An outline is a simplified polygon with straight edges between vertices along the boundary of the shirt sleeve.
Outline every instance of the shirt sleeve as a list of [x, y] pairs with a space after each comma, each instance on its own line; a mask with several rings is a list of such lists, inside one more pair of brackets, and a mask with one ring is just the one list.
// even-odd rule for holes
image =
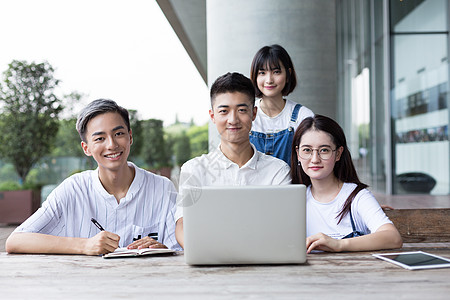
[[182, 199], [179, 193], [177, 196], [175, 214], [175, 223], [181, 218], [183, 217], [183, 210], [182, 203]]
[[28, 232], [35, 233], [48, 234], [60, 236], [64, 234], [63, 233], [65, 228], [64, 222], [60, 222], [63, 214], [61, 199], [61, 192], [63, 188], [64, 183], [63, 183], [50, 193], [50, 194], [39, 209], [31, 216], [15, 229], [15, 232]]
[[369, 190], [363, 188], [357, 195], [354, 200], [352, 204], [352, 212], [357, 228], [367, 228], [370, 233], [376, 232], [382, 225], [387, 224], [393, 224], [386, 215], [373, 195]]
[[200, 188], [203, 186], [202, 182], [202, 178], [200, 178], [200, 173], [196, 159], [194, 159], [187, 162], [181, 167], [179, 185], [179, 190], [177, 198], [176, 205], [175, 221], [184, 216], [183, 215], [183, 207], [191, 205], [193, 200], [191, 196], [192, 188]]
[[166, 195], [164, 200], [168, 206], [166, 218], [165, 223], [165, 232], [163, 240], [161, 242], [165, 245], [170, 249], [177, 250], [182, 250], [181, 246], [178, 243], [175, 236], [175, 214], [177, 207], [176, 203], [177, 199], [177, 193], [175, 188], [172, 182], [168, 180], [164, 180], [165, 190], [164, 194]]
[[181, 168], [180, 173], [178, 191], [176, 203], [175, 222], [176, 222], [181, 218], [183, 217], [183, 204], [184, 202], [183, 195], [185, 195], [186, 182], [187, 174], [190, 173], [186, 170], [190, 167], [185, 163]]
[[283, 161], [283, 163], [274, 175], [273, 182], [272, 184], [275, 185], [286, 185], [291, 183], [290, 171], [290, 167]]
[[308, 117], [314, 117], [315, 114], [314, 113], [312, 110], [304, 106], [302, 106], [299, 112], [300, 116], [299, 120], [300, 119], [302, 120]]
[[304, 119], [310, 117], [314, 117], [315, 114], [314, 113], [312, 110], [302, 105], [302, 107], [300, 108], [298, 117], [296, 123], [296, 129]]

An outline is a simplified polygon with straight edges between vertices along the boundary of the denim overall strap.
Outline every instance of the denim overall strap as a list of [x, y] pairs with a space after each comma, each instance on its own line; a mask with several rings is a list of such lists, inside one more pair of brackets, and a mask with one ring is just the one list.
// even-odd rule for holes
[[356, 237], [364, 235], [364, 233], [356, 230], [356, 228], [352, 215], [351, 210], [349, 211], [351, 224], [352, 228], [352, 232], [351, 233], [347, 235], [342, 238], [343, 239], [349, 238]]
[[299, 111], [302, 105], [300, 104], [296, 104], [292, 113], [290, 121], [290, 127], [295, 128], [295, 124], [298, 118]]
[[356, 227], [352, 216], [351, 209], [349, 212], [350, 215], [350, 219], [352, 227], [352, 232], [356, 232]]
[[250, 132], [250, 142], [255, 146], [257, 150], [264, 153], [278, 158], [284, 160], [288, 164], [290, 164], [291, 149], [293, 138], [294, 133], [295, 123], [298, 117], [299, 111], [302, 105], [297, 103], [291, 115], [289, 127], [285, 129], [275, 133], [265, 133], [253, 131]]

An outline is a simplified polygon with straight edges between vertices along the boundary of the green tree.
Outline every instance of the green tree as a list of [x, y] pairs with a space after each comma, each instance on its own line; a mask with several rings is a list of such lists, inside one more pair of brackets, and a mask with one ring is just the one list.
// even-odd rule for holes
[[8, 163], [9, 164], [2, 164], [2, 166], [0, 168], [0, 182], [13, 181], [18, 181], [18, 179], [19, 179], [14, 167], [12, 164]]
[[179, 166], [183, 164], [191, 158], [191, 153], [190, 140], [186, 133], [184, 132], [178, 137], [177, 141], [174, 146], [174, 153], [176, 157], [176, 162]]
[[187, 132], [187, 136], [189, 137], [191, 149], [191, 156], [194, 157], [199, 156], [203, 154], [208, 153], [208, 123], [204, 124], [206, 125], [200, 126], [191, 126]]
[[129, 110], [130, 126], [132, 130], [133, 143], [130, 150], [130, 155], [129, 155], [132, 160], [136, 159], [141, 153], [143, 143], [142, 122], [139, 118], [138, 113], [136, 110]]
[[52, 156], [61, 157], [85, 157], [84, 153], [81, 147], [81, 139], [76, 129], [77, 113], [74, 109], [82, 100], [87, 95], [74, 91], [69, 94], [64, 96], [64, 112], [68, 117], [59, 121], [59, 127], [57, 135], [54, 143], [54, 147], [52, 152]]
[[77, 91], [72, 91], [71, 93], [63, 96], [64, 100], [64, 114], [70, 118], [77, 118], [78, 111], [76, 111], [76, 107], [81, 103], [83, 99], [87, 97], [87, 95], [79, 92]]
[[167, 134], [167, 143], [168, 153], [172, 153], [175, 160], [174, 163], [178, 165], [181, 165], [191, 158], [191, 151], [190, 140], [187, 135], [185, 130], [177, 133], [171, 133]]
[[170, 153], [167, 151], [166, 144], [164, 137], [163, 122], [162, 120], [152, 119], [142, 121], [142, 137], [143, 143], [141, 151], [141, 155], [146, 163], [153, 168], [157, 168], [162, 167], [170, 165], [169, 164]]
[[[67, 117], [59, 121], [59, 129], [55, 141], [53, 150], [51, 154], [54, 157], [70, 157], [83, 158], [86, 163], [80, 163], [80, 170], [85, 168], [92, 169], [96, 167], [96, 161], [90, 156], [86, 156], [81, 147], [81, 139], [76, 129], [77, 114], [78, 112], [74, 110], [74, 107], [78, 106], [86, 96], [85, 94], [75, 91], [74, 91], [69, 94], [64, 96], [64, 113]], [[49, 177], [56, 176], [54, 175], [45, 174], [44, 168], [40, 167], [39, 178], [51, 176]], [[46, 166], [48, 165], [48, 161], [40, 161]], [[48, 173], [52, 173], [53, 170], [47, 170]]]
[[69, 119], [64, 119], [59, 121], [59, 129], [57, 133], [52, 154], [53, 156], [60, 157], [72, 156], [75, 157], [85, 157], [84, 153], [81, 147], [81, 140], [79, 135], [76, 129], [76, 118], [71, 118]]
[[3, 83], [0, 89], [0, 100], [3, 104], [0, 120], [0, 156], [13, 164], [23, 183], [31, 168], [40, 158], [49, 153], [58, 130], [58, 116], [63, 108], [60, 100], [53, 93], [60, 81], [54, 78], [54, 68], [47, 62], [39, 63], [13, 60], [3, 74]]

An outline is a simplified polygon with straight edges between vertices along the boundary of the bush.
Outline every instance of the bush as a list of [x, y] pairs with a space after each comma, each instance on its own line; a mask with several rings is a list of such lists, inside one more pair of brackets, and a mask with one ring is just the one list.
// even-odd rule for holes
[[27, 182], [22, 185], [20, 185], [20, 183], [16, 181], [8, 180], [10, 181], [5, 181], [1, 183], [0, 184], [0, 191], [6, 191], [25, 190], [31, 190], [40, 191], [42, 187], [42, 184], [33, 183], [29, 183]]
[[21, 190], [22, 188], [20, 184], [18, 182], [14, 181], [6, 181], [1, 183], [0, 184], [0, 191], [6, 191]]

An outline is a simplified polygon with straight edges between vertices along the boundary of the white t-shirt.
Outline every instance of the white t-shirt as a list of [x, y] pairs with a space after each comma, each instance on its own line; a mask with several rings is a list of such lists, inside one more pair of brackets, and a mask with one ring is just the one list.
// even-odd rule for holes
[[[334, 200], [328, 203], [321, 203], [314, 199], [311, 192], [311, 185], [307, 189], [307, 200], [306, 204], [307, 210], [307, 237], [321, 232], [335, 239], [339, 239], [347, 235], [352, 232], [352, 228], [350, 218], [350, 214], [346, 214], [340, 223], [337, 224], [338, 220], [337, 216], [341, 210], [346, 200], [357, 185], [352, 183], [345, 183]], [[377, 201], [368, 189], [362, 189], [356, 196], [352, 202], [351, 207], [351, 211], [355, 225], [357, 230], [366, 234], [374, 232], [381, 226], [388, 223], [392, 223], [385, 214]]]
[[279, 185], [290, 184], [291, 180], [289, 166], [283, 161], [274, 157], [266, 155], [260, 152], [252, 145], [254, 152], [253, 156], [246, 164], [239, 168], [237, 164], [228, 159], [221, 151], [220, 144], [218, 149], [207, 154], [192, 159], [185, 163], [181, 168], [179, 189], [179, 193], [177, 201], [177, 209], [175, 219], [177, 220], [183, 216], [182, 202], [183, 193], [183, 189], [188, 186], [226, 186], [249, 185]]
[[[284, 108], [278, 115], [274, 117], [270, 117], [264, 113], [260, 106], [261, 99], [257, 99], [254, 105], [258, 107], [256, 117], [252, 124], [252, 131], [260, 132], [265, 133], [275, 133], [286, 129], [290, 127], [291, 122], [290, 122], [292, 114], [294, 108], [297, 103], [287, 99]], [[313, 117], [314, 113], [308, 108], [302, 105], [299, 112], [296, 122], [294, 124], [294, 129], [295, 131], [302, 120], [308, 117]]]
[[181, 250], [175, 238], [175, 223], [174, 214], [176, 210], [176, 191], [171, 181], [164, 177], [156, 175], [139, 168], [132, 163], [127, 163], [135, 169], [135, 176], [125, 197], [118, 203], [115, 197], [106, 191], [99, 180], [98, 169], [85, 171], [71, 176], [61, 183], [48, 197], [41, 208], [15, 230], [17, 232], [30, 232], [46, 234], [57, 236], [89, 238], [95, 236], [100, 230], [91, 222], [91, 218], [95, 218], [106, 230], [120, 235], [119, 247], [125, 247], [133, 242], [133, 238], [144, 237], [151, 233], [157, 233], [159, 242], [172, 249]]

